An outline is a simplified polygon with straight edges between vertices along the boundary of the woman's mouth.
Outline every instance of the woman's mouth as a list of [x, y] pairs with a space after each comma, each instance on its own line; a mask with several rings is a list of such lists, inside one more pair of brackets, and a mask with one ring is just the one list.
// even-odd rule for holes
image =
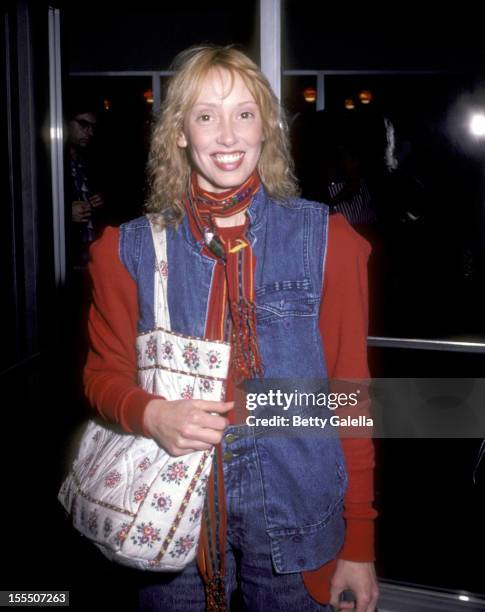
[[230, 153], [215, 153], [210, 155], [218, 169], [225, 171], [232, 171], [238, 168], [241, 164], [243, 160], [245, 153], [240, 151], [236, 152]]

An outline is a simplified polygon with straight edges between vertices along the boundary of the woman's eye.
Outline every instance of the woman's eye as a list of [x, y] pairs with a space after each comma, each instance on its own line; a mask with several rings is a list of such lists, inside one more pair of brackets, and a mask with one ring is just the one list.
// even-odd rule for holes
[[241, 118], [244, 119], [249, 119], [254, 118], [255, 114], [249, 111], [245, 111], [241, 113]]
[[209, 113], [204, 113], [200, 115], [199, 115], [197, 119], [200, 122], [209, 122], [211, 119], [211, 115], [207, 114]]

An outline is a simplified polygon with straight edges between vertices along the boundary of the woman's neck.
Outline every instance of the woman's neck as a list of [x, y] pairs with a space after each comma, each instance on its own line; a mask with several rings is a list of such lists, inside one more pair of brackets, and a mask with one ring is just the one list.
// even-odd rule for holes
[[244, 225], [245, 221], [245, 211], [241, 212], [226, 218], [220, 217], [215, 217], [214, 220], [218, 227], [234, 227]]

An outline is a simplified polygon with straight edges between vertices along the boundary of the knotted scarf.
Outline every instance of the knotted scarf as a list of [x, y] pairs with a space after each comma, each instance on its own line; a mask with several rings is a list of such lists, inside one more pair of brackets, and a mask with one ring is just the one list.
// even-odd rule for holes
[[[204, 249], [224, 264], [226, 289], [232, 324], [231, 336], [233, 373], [237, 382], [260, 376], [263, 372], [256, 331], [256, 311], [254, 299], [254, 282], [255, 260], [249, 241], [243, 237], [225, 241], [218, 236], [215, 218], [228, 218], [246, 210], [260, 185], [259, 175], [254, 171], [242, 185], [234, 189], [217, 194], [203, 190], [198, 185], [196, 172], [192, 174], [190, 189], [186, 199], [186, 207], [192, 231], [196, 239], [204, 244]], [[227, 313], [224, 307], [220, 309], [221, 317], [219, 324], [221, 337], [209, 338], [224, 340]]]
[[[262, 375], [262, 364], [257, 340], [254, 286], [255, 258], [250, 244], [242, 232], [237, 238], [223, 238], [219, 236], [216, 221], [218, 217], [230, 217], [246, 210], [260, 185], [259, 175], [254, 171], [243, 184], [236, 188], [217, 194], [203, 190], [198, 185], [196, 172], [192, 174], [191, 181], [185, 204], [191, 230], [194, 236], [203, 246], [203, 253], [217, 260], [212, 284], [224, 289], [211, 293], [209, 309], [212, 314], [206, 333], [207, 340], [224, 340], [229, 337], [231, 342], [231, 363], [230, 372], [235, 382]], [[221, 445], [217, 445], [214, 456], [213, 467], [207, 486], [207, 493], [202, 522], [197, 562], [206, 586], [206, 607], [209, 612], [225, 612], [227, 608], [224, 585], [226, 530], [226, 516], [222, 453]], [[216, 294], [217, 303], [213, 302]]]

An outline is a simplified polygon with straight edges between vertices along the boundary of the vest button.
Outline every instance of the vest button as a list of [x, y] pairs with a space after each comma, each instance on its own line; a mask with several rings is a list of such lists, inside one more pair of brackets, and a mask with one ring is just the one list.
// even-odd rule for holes
[[304, 558], [298, 558], [297, 560], [297, 564], [301, 567], [303, 567], [305, 565], [306, 561], [306, 559]]
[[234, 456], [234, 454], [230, 451], [225, 451], [223, 455], [223, 460], [228, 462], [232, 460]]
[[231, 443], [235, 441], [237, 438], [237, 436], [231, 433], [230, 433], [225, 436], [225, 440], [227, 443]]

